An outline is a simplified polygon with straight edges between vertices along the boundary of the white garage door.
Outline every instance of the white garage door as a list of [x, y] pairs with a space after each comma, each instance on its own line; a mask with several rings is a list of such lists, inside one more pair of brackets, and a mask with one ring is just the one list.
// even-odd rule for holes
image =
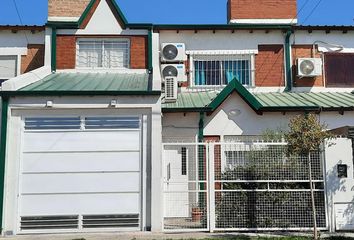
[[140, 229], [141, 209], [141, 125], [139, 117], [49, 117], [45, 118], [26, 118], [23, 143], [23, 151], [21, 163], [19, 207], [19, 231], [47, 231], [52, 232], [56, 230], [84, 231], [91, 229]]

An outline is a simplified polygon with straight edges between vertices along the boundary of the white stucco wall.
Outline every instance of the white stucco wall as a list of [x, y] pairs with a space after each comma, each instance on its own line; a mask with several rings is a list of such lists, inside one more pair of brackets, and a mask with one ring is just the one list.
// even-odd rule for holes
[[221, 30], [215, 32], [215, 34], [211, 31], [200, 31], [196, 33], [193, 31], [181, 31], [178, 33], [175, 31], [160, 31], [160, 43], [185, 43], [187, 51], [200, 50], [258, 50], [258, 45], [263, 44], [284, 44], [284, 35], [281, 31], [277, 30], [271, 31], [268, 34], [263, 31], [255, 31], [251, 34], [250, 31], [242, 30], [237, 30], [233, 33], [229, 30], [227, 31]]
[[[335, 226], [340, 224], [343, 220], [340, 213], [337, 211], [343, 208], [343, 212], [348, 221], [345, 227], [349, 230], [354, 230], [354, 224], [349, 223], [354, 221], [354, 214], [353, 210], [354, 196], [353, 165], [352, 144], [352, 140], [345, 138], [339, 138], [330, 141], [327, 145], [325, 151], [326, 184], [328, 208], [328, 218], [331, 227], [331, 231], [335, 231]], [[346, 164], [348, 167], [348, 178], [338, 178], [337, 165], [339, 164]], [[337, 214], [340, 218], [336, 217]]]
[[[214, 136], [237, 135], [261, 135], [267, 129], [287, 128], [290, 118], [301, 113], [288, 113], [284, 114], [279, 112], [273, 113], [263, 113], [263, 115], [259, 115], [251, 109], [249, 105], [236, 93], [233, 93], [216, 111], [209, 116], [205, 116], [204, 135]], [[175, 136], [180, 138], [184, 136], [188, 137], [197, 135], [198, 131], [199, 113], [186, 113], [185, 115], [182, 113], [164, 113], [163, 118], [163, 138], [171, 138]], [[354, 125], [354, 112], [345, 112], [343, 116], [337, 112], [322, 112], [318, 115], [321, 122], [327, 124], [329, 129], [339, 128], [340, 127], [349, 125], [350, 126]], [[239, 110], [241, 114], [232, 117], [228, 114], [232, 110]]]

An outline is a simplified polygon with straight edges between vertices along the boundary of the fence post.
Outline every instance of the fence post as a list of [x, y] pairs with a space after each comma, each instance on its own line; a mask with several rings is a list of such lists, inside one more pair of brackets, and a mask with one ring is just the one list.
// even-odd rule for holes
[[208, 175], [208, 185], [209, 205], [209, 226], [210, 232], [214, 232], [215, 228], [215, 178], [215, 168], [214, 170], [215, 164], [215, 151], [214, 153], [216, 143], [208, 143], [208, 160], [209, 158], [208, 164], [209, 168]]

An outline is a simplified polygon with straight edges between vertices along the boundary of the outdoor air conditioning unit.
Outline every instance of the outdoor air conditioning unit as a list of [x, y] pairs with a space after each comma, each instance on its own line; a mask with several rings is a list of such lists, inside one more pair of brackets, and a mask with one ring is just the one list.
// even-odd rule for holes
[[175, 77], [177, 80], [177, 82], [183, 82], [187, 81], [187, 76], [185, 70], [185, 65], [183, 64], [162, 64], [161, 67], [162, 73], [162, 78], [165, 79], [168, 77]]
[[178, 89], [177, 78], [175, 77], [167, 77], [164, 79], [165, 87], [165, 102], [175, 102], [177, 99]]
[[322, 59], [320, 58], [298, 58], [297, 61], [298, 76], [301, 77], [310, 77], [321, 76], [322, 74]]
[[162, 43], [161, 48], [161, 61], [164, 62], [180, 62], [185, 61], [188, 59], [187, 58], [185, 50], [185, 44], [183, 43]]

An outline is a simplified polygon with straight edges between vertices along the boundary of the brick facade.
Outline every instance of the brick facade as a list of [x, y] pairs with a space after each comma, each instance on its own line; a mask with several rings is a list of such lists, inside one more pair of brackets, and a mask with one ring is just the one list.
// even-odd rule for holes
[[48, 3], [48, 17], [80, 17], [84, 11], [90, 1], [91, 0], [49, 0]]
[[255, 77], [255, 85], [258, 87], [275, 87], [284, 86], [285, 77], [284, 72], [284, 49], [283, 45], [258, 45], [258, 53], [255, 58], [255, 66], [256, 70]]
[[228, 20], [239, 19], [292, 19], [296, 17], [297, 13], [297, 5], [296, 0], [236, 0], [228, 0]]
[[130, 68], [135, 69], [147, 69], [148, 65], [148, 55], [147, 57], [148, 50], [147, 37], [145, 36], [133, 36], [131, 37], [130, 38]]
[[[60, 35], [57, 35], [57, 69], [75, 69], [76, 63], [76, 42], [77, 38], [82, 38], [87, 36]], [[111, 38], [117, 38], [121, 37], [130, 39], [130, 69], [147, 69], [148, 62], [147, 51], [148, 47], [147, 40], [147, 36], [111, 36]]]
[[293, 77], [293, 86], [296, 87], [307, 87], [320, 86], [324, 86], [324, 81], [323, 76], [311, 77], [307, 77], [299, 78], [297, 75], [297, 61], [296, 63], [297, 58], [310, 58], [312, 57], [321, 58], [321, 54], [317, 52], [317, 47], [314, 54], [314, 56], [312, 56], [313, 46], [311, 45], [293, 45], [292, 48], [293, 68], [292, 67]]
[[57, 60], [56, 58], [57, 69], [74, 69], [76, 64], [76, 37], [74, 36], [66, 36], [62, 35], [62, 36], [58, 35], [57, 38]]
[[28, 47], [28, 51], [26, 55], [21, 56], [21, 74], [34, 70], [43, 66], [44, 66], [44, 51], [45, 47], [44, 44], [28, 44], [27, 49]]

